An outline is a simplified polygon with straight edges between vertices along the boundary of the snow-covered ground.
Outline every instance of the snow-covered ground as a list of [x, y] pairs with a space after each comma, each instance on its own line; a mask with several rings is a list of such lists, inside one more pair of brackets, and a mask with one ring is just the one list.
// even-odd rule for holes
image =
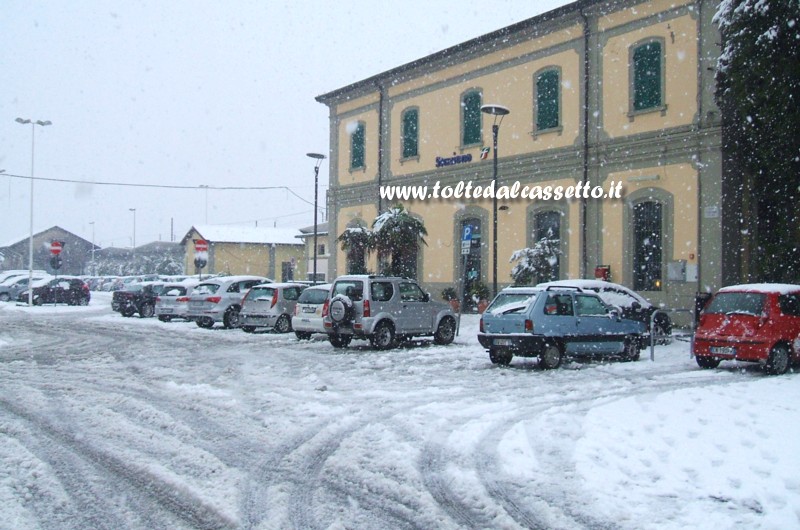
[[656, 347], [654, 363], [645, 351], [640, 362], [573, 362], [555, 371], [541, 371], [533, 359], [515, 359], [509, 368], [493, 366], [476, 340], [477, 316], [465, 316], [455, 345], [440, 348], [422, 340], [392, 351], [376, 352], [360, 341], [347, 350], [336, 350], [321, 338], [299, 343], [293, 335], [247, 334], [237, 330], [203, 330], [190, 323], [125, 318], [111, 312], [108, 293], [94, 293], [89, 307], [25, 307], [0, 302], [0, 528], [266, 528], [440, 528], [676, 528], [800, 528], [800, 413], [800, 380], [796, 374], [768, 378], [755, 366], [724, 363], [717, 370], [700, 370], [690, 357], [688, 341]]

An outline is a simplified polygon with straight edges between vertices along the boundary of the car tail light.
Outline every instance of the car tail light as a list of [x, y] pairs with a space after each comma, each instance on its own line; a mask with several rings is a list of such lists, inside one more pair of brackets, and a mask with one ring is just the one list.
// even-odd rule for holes
[[526, 332], [533, 332], [534, 328], [533, 322], [529, 319], [525, 319], [524, 323], [524, 327]]
[[322, 317], [324, 317], [328, 316], [329, 310], [329, 299], [326, 299], [323, 305], [322, 310]]
[[482, 317], [479, 322], [479, 330], [481, 333], [485, 332], [484, 323], [484, 321]]
[[213, 303], [219, 303], [221, 300], [221, 296], [213, 296], [211, 297], [206, 297], [205, 301]]
[[276, 288], [273, 292], [273, 294], [271, 302], [271, 308], [275, 306], [277, 304], [278, 298], [278, 291]]
[[161, 300], [161, 299], [158, 295], [155, 299], [156, 302], [160, 302]]
[[187, 296], [176, 297], [176, 302], [187, 302], [189, 301], [189, 297]]
[[363, 305], [363, 317], [370, 317], [371, 315], [370, 303], [369, 300], [364, 300]]

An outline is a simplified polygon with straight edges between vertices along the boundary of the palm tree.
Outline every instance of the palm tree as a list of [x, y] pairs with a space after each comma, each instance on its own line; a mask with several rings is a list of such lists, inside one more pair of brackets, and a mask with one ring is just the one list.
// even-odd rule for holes
[[341, 249], [346, 252], [347, 274], [363, 274], [367, 273], [366, 262], [366, 257], [372, 246], [372, 239], [370, 231], [364, 226], [347, 227], [344, 232], [336, 239], [341, 242]]
[[388, 262], [381, 267], [381, 273], [411, 278], [416, 278], [417, 269], [416, 265], [419, 243], [427, 245], [423, 237], [428, 234], [423, 222], [410, 215], [400, 203], [377, 217], [373, 224], [373, 247], [378, 251], [380, 260]]

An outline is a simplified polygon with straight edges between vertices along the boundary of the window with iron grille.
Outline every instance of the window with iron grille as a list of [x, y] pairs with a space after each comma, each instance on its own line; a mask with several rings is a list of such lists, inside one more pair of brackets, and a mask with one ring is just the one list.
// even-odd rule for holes
[[633, 234], [634, 238], [633, 259], [633, 290], [654, 291], [661, 290], [663, 242], [662, 226], [663, 218], [663, 207], [661, 203], [652, 201], [638, 203], [634, 206], [633, 217]]

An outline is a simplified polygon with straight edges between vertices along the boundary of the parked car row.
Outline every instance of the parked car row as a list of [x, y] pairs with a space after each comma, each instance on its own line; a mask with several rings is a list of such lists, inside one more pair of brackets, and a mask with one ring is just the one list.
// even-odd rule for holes
[[[294, 331], [299, 340], [307, 340], [315, 333], [324, 333], [335, 348], [345, 348], [354, 340], [367, 340], [375, 349], [389, 349], [412, 337], [431, 337], [436, 345], [452, 343], [458, 321], [449, 304], [435, 301], [412, 279], [369, 275], [345, 275], [330, 284], [316, 285], [274, 281], [260, 276], [231, 276], [179, 282], [142, 282], [114, 294], [112, 306], [123, 315], [158, 316], [164, 323], [179, 317], [207, 329], [220, 322], [224, 328], [240, 328], [247, 333], [263, 330], [285, 333]], [[530, 287], [511, 287], [501, 290], [481, 316], [478, 341], [487, 350], [491, 363], [508, 366], [514, 356], [537, 357], [542, 368], [557, 368], [569, 357], [586, 355], [616, 358], [635, 362], [649, 340], [669, 338], [673, 325], [669, 315], [636, 293], [620, 285], [598, 280], [563, 280]], [[700, 368], [713, 368], [727, 360], [761, 362], [769, 374], [783, 374], [794, 364], [800, 363], [800, 285], [759, 284], [727, 287], [715, 294], [700, 313], [693, 343], [693, 353]], [[40, 293], [37, 299], [49, 300]]]

